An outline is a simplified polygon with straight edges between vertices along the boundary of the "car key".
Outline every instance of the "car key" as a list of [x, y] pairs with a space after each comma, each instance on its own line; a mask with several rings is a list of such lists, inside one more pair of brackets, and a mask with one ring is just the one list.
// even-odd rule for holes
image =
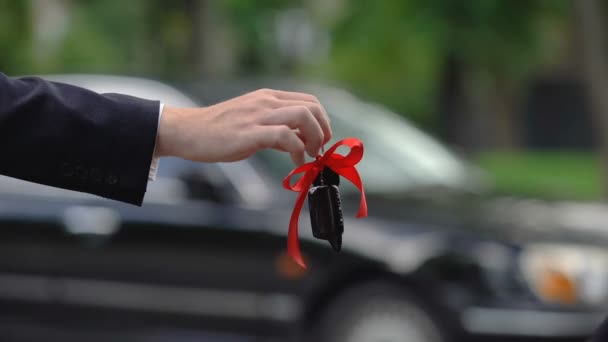
[[308, 201], [313, 237], [323, 240], [327, 240], [336, 252], [341, 251], [342, 240], [342, 236], [344, 229], [343, 219], [340, 195], [338, 186], [339, 184], [340, 176], [328, 167], [324, 167], [315, 180], [312, 187], [308, 190]]

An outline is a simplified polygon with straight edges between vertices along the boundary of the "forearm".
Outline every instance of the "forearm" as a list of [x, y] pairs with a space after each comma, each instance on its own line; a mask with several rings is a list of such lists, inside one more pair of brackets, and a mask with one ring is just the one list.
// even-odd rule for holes
[[28, 78], [12, 79], [0, 73], [0, 155], [0, 174], [53, 186], [90, 193], [135, 204], [141, 204], [146, 187], [157, 132], [159, 103], [116, 94], [99, 94], [80, 88], [64, 84], [45, 81], [38, 78]]
[[322, 147], [332, 136], [328, 115], [313, 95], [264, 89], [207, 108], [178, 108], [160, 105], [159, 101], [150, 101], [119, 94], [99, 94], [74, 86], [46, 81], [34, 77], [15, 79], [0, 75], [0, 174], [61, 188], [86, 192], [116, 200], [141, 205], [148, 181], [154, 177], [159, 156], [173, 156], [200, 162], [227, 162], [245, 159], [261, 149], [272, 148], [290, 153], [296, 164], [304, 163], [304, 151], [314, 158]]

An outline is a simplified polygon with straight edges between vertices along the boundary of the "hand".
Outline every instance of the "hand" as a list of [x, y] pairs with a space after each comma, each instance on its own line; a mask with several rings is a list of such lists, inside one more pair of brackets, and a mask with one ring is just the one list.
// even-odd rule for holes
[[159, 127], [157, 147], [157, 155], [162, 156], [175, 156], [190, 160], [202, 162], [227, 162], [245, 159], [262, 149], [270, 148], [288, 152], [297, 166], [305, 162], [304, 151], [314, 158], [318, 155], [322, 146], [330, 140], [332, 133], [328, 116], [316, 97], [309, 94], [263, 89], [209, 107], [201, 108], [178, 108], [165, 106]]

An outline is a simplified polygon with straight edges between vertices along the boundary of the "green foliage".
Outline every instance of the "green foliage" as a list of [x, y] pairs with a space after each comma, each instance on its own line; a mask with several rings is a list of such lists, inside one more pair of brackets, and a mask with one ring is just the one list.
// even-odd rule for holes
[[601, 175], [598, 157], [590, 152], [566, 151], [533, 151], [519, 153], [494, 151], [482, 154], [477, 161], [481, 167], [488, 171], [496, 183], [496, 190], [501, 193], [512, 194], [541, 198], [554, 199], [599, 200], [601, 196]]
[[544, 38], [542, 27], [547, 21], [559, 20], [563, 22], [569, 6], [566, 0], [538, 0], [534, 1], [518, 0], [513, 1], [491, 0], [460, 1], [454, 0], [432, 0], [421, 3], [418, 9], [427, 18], [434, 21], [434, 25], [440, 28], [438, 45], [446, 53], [457, 55], [470, 64], [484, 68], [497, 69], [506, 74], [521, 73], [529, 64], [537, 62], [539, 51], [544, 45], [538, 42]]
[[[191, 75], [197, 60], [196, 20], [204, 20], [192, 9], [203, 4], [230, 27], [237, 41], [237, 59], [240, 73], [272, 73], [297, 71], [301, 77], [336, 80], [365, 98], [383, 103], [401, 113], [405, 113], [425, 128], [434, 128], [434, 115], [440, 77], [446, 56], [457, 56], [474, 72], [497, 74], [508, 81], [520, 79], [554, 52], [551, 39], [544, 39], [546, 29], [566, 23], [570, 2], [566, 0], [469, 0], [388, 0], [376, 1], [362, 0], [338, 1], [342, 6], [333, 16], [322, 12], [323, 1], [283, 0], [225, 0], [216, 2], [191, 0], [136, 0], [74, 1], [66, 2], [70, 9], [69, 31], [57, 49], [40, 56], [33, 52], [31, 1], [0, 0], [0, 70], [11, 73], [96, 72], [105, 73], [142, 74], [171, 78]], [[295, 66], [282, 60], [274, 41], [274, 20], [277, 13], [288, 8], [303, 8], [309, 11], [318, 25], [329, 33], [331, 43], [328, 60]]]
[[31, 50], [30, 30], [29, 21], [29, 2], [24, 1], [0, 0], [0, 70], [10, 70], [16, 73], [26, 73], [28, 64], [30, 60]]
[[190, 1], [131, 0], [127, 1], [118, 0], [69, 2], [68, 32], [53, 51], [43, 51], [42, 57], [34, 53], [31, 26], [31, 4], [27, 1], [0, 0], [0, 69], [10, 74], [57, 73], [84, 72], [94, 73], [141, 74], [165, 77], [189, 73], [187, 60], [191, 51], [192, 19], [189, 10]]
[[[568, 25], [571, 0], [362, 0], [336, 1], [343, 6], [331, 15], [320, 10], [324, 1], [282, 0], [229, 0], [200, 2], [196, 0], [143, 0], [67, 1], [70, 8], [69, 30], [56, 49], [39, 55], [34, 48], [31, 1], [0, 0], [0, 71], [15, 74], [72, 72], [90, 72], [151, 75], [166, 78], [192, 77], [193, 65], [196, 61], [196, 21], [204, 19], [193, 9], [203, 3], [230, 28], [237, 41], [237, 58], [240, 73], [262, 73], [293, 72], [291, 64], [287, 70], [273, 40], [275, 15], [286, 8], [303, 8], [309, 11], [318, 25], [329, 33], [331, 44], [328, 59], [298, 66], [295, 70], [303, 77], [336, 80], [366, 99], [380, 102], [409, 117], [425, 128], [434, 128], [435, 103], [443, 67], [447, 56], [455, 57], [466, 66], [467, 71], [516, 83], [524, 80], [536, 68], [552, 58]], [[553, 198], [595, 199], [599, 197], [599, 168], [594, 155], [574, 152], [514, 154], [494, 152], [482, 155], [479, 161], [495, 178], [500, 191]]]
[[239, 0], [226, 0], [216, 3], [218, 11], [229, 21], [234, 30], [238, 44], [238, 51], [239, 71], [243, 73], [270, 73], [279, 71], [282, 64], [272, 37], [274, 33], [273, 23], [274, 17], [279, 10], [303, 6], [304, 0], [263, 0], [259, 1]]
[[332, 27], [332, 48], [330, 60], [319, 72], [350, 85], [363, 97], [384, 103], [401, 112], [407, 112], [410, 117], [424, 126], [428, 126], [430, 122], [429, 103], [436, 87], [442, 60], [442, 52], [437, 43], [441, 32], [432, 17], [428, 18], [424, 15], [419, 15], [416, 10], [417, 3], [410, 1], [352, 1], [342, 16]]
[[439, 76], [447, 56], [455, 56], [473, 72], [499, 75], [503, 79], [516, 81], [520, 79], [552, 53], [554, 47], [544, 43], [544, 28], [563, 24], [567, 15], [568, 1], [562, 0], [513, 1], [495, 0], [477, 0], [471, 1], [447, 0], [369, 1], [363, 0], [349, 1], [344, 14], [330, 26], [333, 42], [331, 58], [317, 73], [344, 81], [366, 97], [382, 102], [407, 115], [428, 128], [433, 125], [434, 102], [438, 91]]

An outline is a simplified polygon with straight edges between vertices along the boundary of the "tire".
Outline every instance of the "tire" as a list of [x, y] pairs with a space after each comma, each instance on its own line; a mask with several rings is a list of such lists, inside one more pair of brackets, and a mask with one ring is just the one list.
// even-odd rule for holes
[[331, 302], [326, 312], [322, 315], [318, 326], [319, 340], [325, 342], [447, 342], [446, 336], [439, 326], [417, 300], [403, 289], [389, 283], [379, 282], [358, 286], [348, 290]]

